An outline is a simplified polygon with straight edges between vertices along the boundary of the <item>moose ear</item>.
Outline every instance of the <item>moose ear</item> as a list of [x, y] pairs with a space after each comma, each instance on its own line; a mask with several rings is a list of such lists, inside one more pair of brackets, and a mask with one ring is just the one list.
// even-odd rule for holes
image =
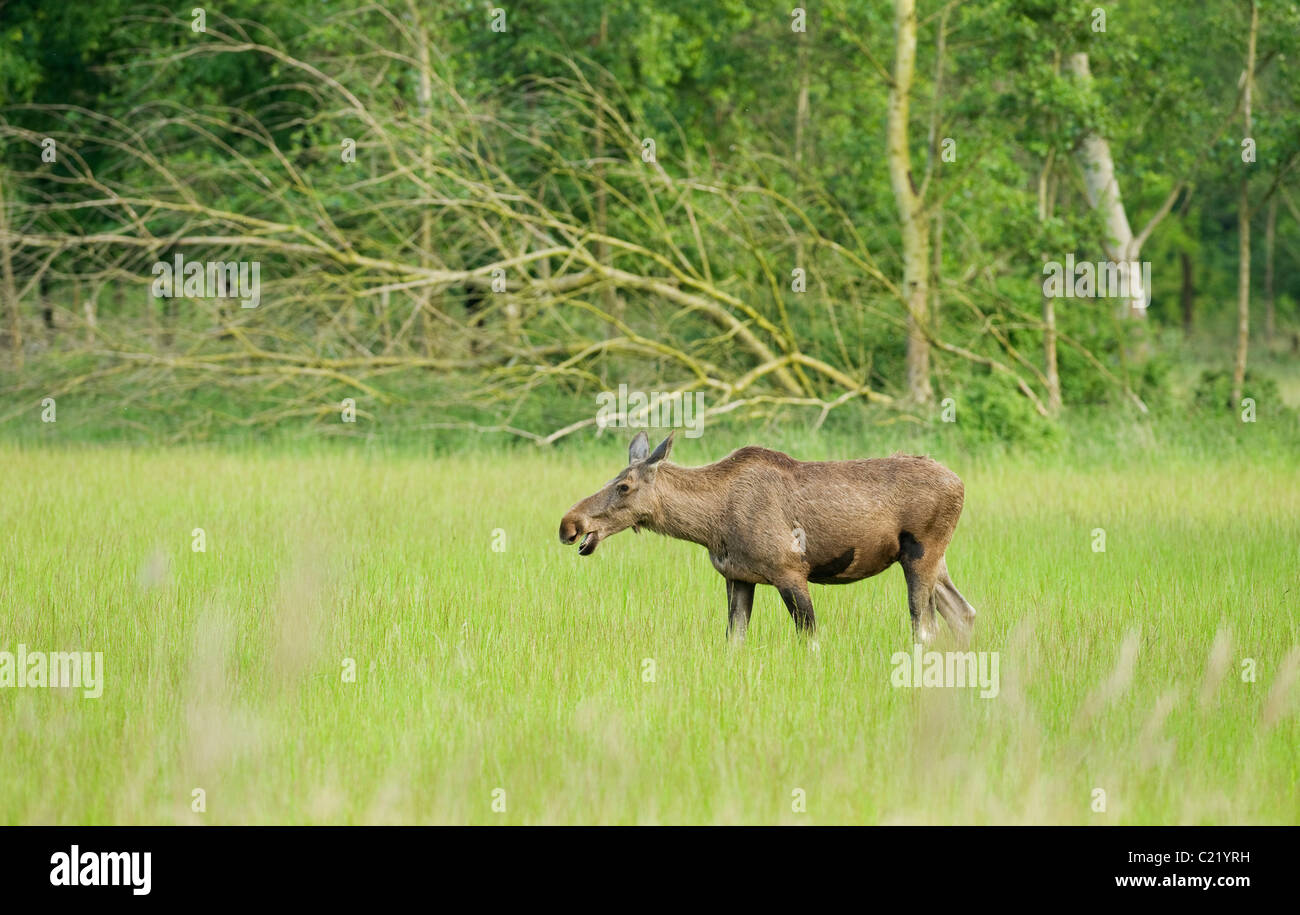
[[654, 451], [647, 460], [647, 464], [653, 465], [666, 458], [670, 451], [672, 446], [674, 433], [670, 432], [668, 436], [656, 447]]
[[645, 460], [649, 454], [649, 441], [645, 432], [641, 431], [635, 436], [630, 445], [629, 450], [629, 464], [637, 463]]

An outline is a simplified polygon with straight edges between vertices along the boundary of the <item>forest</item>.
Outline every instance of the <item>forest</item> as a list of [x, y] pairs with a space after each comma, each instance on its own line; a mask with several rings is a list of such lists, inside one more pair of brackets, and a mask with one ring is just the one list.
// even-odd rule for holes
[[[181, 12], [116, 0], [85, 6], [16, 1], [4, 4], [0, 72], [0, 273], [5, 351], [0, 380], [13, 394], [0, 423], [21, 435], [44, 397], [108, 405], [73, 421], [85, 436], [186, 442], [273, 429], [299, 436], [494, 433], [547, 445], [595, 426], [595, 395], [621, 383], [671, 399], [703, 394], [707, 420], [734, 425], [778, 419], [810, 430], [894, 421], [930, 426], [959, 409], [970, 432], [1000, 441], [1049, 439], [1065, 415], [1241, 414], [1243, 397], [1274, 415], [1297, 402], [1300, 112], [1296, 4], [997, 1], [933, 3], [826, 2], [790, 11], [735, 2], [597, 3], [233, 3]], [[215, 283], [251, 269], [259, 273], [257, 302]], [[160, 272], [193, 267], [173, 291]], [[342, 401], [355, 404], [355, 422], [339, 423]]]

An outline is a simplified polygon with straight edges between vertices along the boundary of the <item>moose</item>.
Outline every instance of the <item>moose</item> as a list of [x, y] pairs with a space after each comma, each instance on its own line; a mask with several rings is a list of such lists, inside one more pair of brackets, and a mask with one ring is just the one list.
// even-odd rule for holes
[[808, 584], [847, 584], [877, 575], [896, 562], [904, 569], [914, 639], [928, 645], [937, 635], [936, 608], [960, 642], [968, 640], [976, 612], [955, 587], [943, 558], [963, 508], [964, 485], [952, 471], [928, 457], [899, 454], [886, 458], [802, 463], [783, 453], [755, 446], [743, 447], [716, 463], [689, 468], [666, 461], [674, 441], [671, 433], [652, 452], [644, 430], [631, 441], [628, 466], [597, 492], [575, 504], [563, 517], [558, 533], [562, 544], [578, 543], [578, 554], [590, 557], [602, 541], [628, 528], [647, 530], [706, 546], [715, 569], [726, 579], [728, 602], [727, 637], [742, 642], [749, 622], [756, 584], [772, 585], [778, 590], [799, 632], [814, 632], [815, 617]]

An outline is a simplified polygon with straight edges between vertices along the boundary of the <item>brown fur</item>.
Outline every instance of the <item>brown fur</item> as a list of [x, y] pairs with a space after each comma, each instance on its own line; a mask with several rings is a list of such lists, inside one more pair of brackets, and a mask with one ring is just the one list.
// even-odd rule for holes
[[904, 569], [914, 636], [927, 643], [936, 635], [936, 608], [959, 638], [968, 638], [975, 613], [948, 577], [944, 554], [961, 514], [965, 489], [957, 475], [928, 457], [896, 454], [888, 458], [827, 462], [798, 462], [785, 454], [753, 446], [742, 448], [714, 464], [690, 468], [666, 462], [671, 435], [651, 455], [643, 432], [632, 443], [629, 466], [597, 493], [575, 504], [560, 523], [560, 538], [567, 544], [583, 538], [582, 555], [590, 555], [601, 540], [632, 526], [705, 545], [715, 568], [728, 581], [729, 633], [742, 637], [750, 615], [755, 584], [776, 586], [799, 629], [812, 631], [816, 624], [807, 583], [844, 584], [875, 576], [897, 561]]

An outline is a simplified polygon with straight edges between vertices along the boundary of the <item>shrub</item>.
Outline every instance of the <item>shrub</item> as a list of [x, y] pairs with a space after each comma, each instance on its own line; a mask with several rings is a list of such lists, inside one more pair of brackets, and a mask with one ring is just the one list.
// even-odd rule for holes
[[[1193, 394], [1193, 405], [1196, 409], [1211, 412], [1239, 406], [1230, 403], [1232, 383], [1232, 373], [1227, 370], [1206, 370], [1202, 374]], [[1243, 387], [1243, 397], [1253, 398], [1257, 403], [1262, 402], [1280, 404], [1281, 400], [1277, 384], [1272, 378], [1248, 370], [1245, 375]]]

